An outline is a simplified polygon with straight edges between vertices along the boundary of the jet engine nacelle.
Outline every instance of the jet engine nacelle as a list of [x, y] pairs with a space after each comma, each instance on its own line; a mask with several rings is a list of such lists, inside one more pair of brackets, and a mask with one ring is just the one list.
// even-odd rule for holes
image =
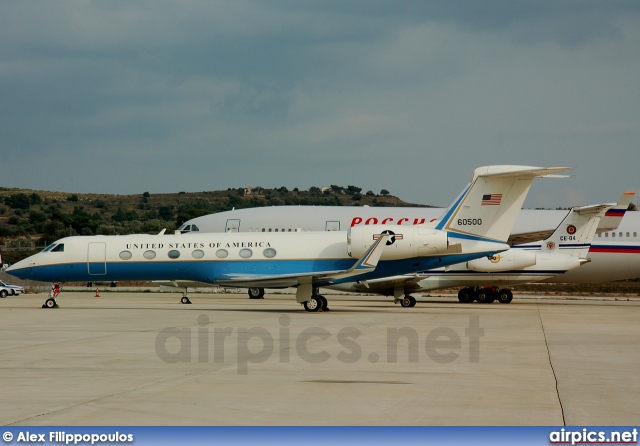
[[446, 252], [449, 246], [448, 232], [420, 226], [397, 226], [391, 227], [387, 225], [364, 225], [348, 228], [348, 254], [354, 258], [361, 258], [376, 240], [384, 233], [390, 234], [380, 260], [391, 260], [414, 257], [433, 255]]
[[501, 272], [513, 270], [520, 270], [524, 268], [536, 265], [537, 261], [536, 252], [516, 249], [511, 249], [488, 258], [484, 257], [472, 260], [467, 262], [467, 269], [479, 272]]

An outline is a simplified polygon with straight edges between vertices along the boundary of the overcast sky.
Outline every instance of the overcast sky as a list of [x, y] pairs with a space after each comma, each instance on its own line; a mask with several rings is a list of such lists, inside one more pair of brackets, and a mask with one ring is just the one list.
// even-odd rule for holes
[[571, 179], [536, 180], [524, 207], [555, 207], [615, 201], [624, 190], [640, 191], [640, 1], [413, 1], [283, 0], [265, 1], [4, 1], [0, 2], [0, 186], [73, 192], [126, 194], [205, 191], [250, 186], [300, 188], [354, 185], [377, 193], [384, 189], [408, 202], [447, 206], [467, 183], [474, 167], [495, 164], [574, 167]]

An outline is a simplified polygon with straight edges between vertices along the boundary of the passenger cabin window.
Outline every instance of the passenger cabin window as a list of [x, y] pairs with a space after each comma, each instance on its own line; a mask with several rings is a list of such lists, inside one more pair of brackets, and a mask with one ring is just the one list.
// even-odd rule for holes
[[144, 258], [145, 258], [149, 260], [153, 259], [156, 257], [156, 253], [155, 252], [151, 250], [148, 250], [143, 253]]
[[192, 257], [198, 259], [199, 259], [203, 258], [205, 254], [203, 250], [197, 249], [192, 252]]
[[228, 251], [224, 249], [218, 249], [220, 250], [216, 251], [216, 256], [219, 258], [226, 258], [228, 255]]

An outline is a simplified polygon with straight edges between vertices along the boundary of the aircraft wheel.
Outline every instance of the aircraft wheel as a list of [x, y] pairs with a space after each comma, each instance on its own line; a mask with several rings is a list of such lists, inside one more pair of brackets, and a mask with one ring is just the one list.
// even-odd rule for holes
[[462, 288], [458, 293], [458, 298], [461, 303], [469, 303], [473, 302], [474, 298], [474, 294], [472, 289], [470, 288]]
[[323, 296], [321, 295], [317, 295], [316, 298], [320, 300], [321, 305], [321, 309], [324, 311], [328, 311], [328, 303], [327, 299]]
[[406, 296], [410, 299], [411, 303], [410, 302], [410, 307], [415, 307], [417, 300], [411, 295]]
[[309, 301], [305, 301], [303, 304], [306, 311], [312, 312], [316, 312], [320, 310], [322, 308], [322, 304], [318, 296], [312, 296]]
[[512, 292], [508, 289], [501, 289], [498, 294], [498, 300], [500, 303], [507, 304], [511, 302], [513, 298], [513, 296]]
[[44, 305], [47, 308], [54, 308], [56, 304], [56, 301], [52, 298], [48, 298], [50, 299], [47, 299]]
[[249, 288], [248, 290], [248, 294], [250, 299], [262, 299], [264, 296], [265, 292], [263, 288]]
[[7, 290], [3, 290], [5, 289], [1, 290], [0, 291], [0, 298], [6, 298], [8, 294]]
[[189, 296], [183, 296], [181, 299], [181, 303], [184, 304], [191, 304], [191, 302], [189, 298], [187, 297]]
[[484, 289], [479, 291], [478, 292], [477, 297], [477, 301], [480, 303], [489, 303], [489, 304], [494, 302], [494, 298], [491, 290], [488, 290]]
[[412, 297], [406, 295], [401, 301], [401, 306], [404, 307], [411, 307], [412, 305]]

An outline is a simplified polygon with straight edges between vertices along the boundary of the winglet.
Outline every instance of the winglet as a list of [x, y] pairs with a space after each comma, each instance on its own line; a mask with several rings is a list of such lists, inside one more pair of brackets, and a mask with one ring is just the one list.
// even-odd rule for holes
[[331, 275], [326, 277], [332, 280], [355, 276], [374, 271], [381, 257], [383, 251], [391, 234], [386, 233], [380, 235], [367, 251], [364, 254], [351, 268], [343, 272]]
[[[380, 235], [365, 254], [345, 273], [350, 273], [356, 271], [359, 273], [373, 271], [376, 267], [386, 245], [387, 239], [391, 236], [388, 232]], [[384, 243], [380, 242], [384, 241]]]

